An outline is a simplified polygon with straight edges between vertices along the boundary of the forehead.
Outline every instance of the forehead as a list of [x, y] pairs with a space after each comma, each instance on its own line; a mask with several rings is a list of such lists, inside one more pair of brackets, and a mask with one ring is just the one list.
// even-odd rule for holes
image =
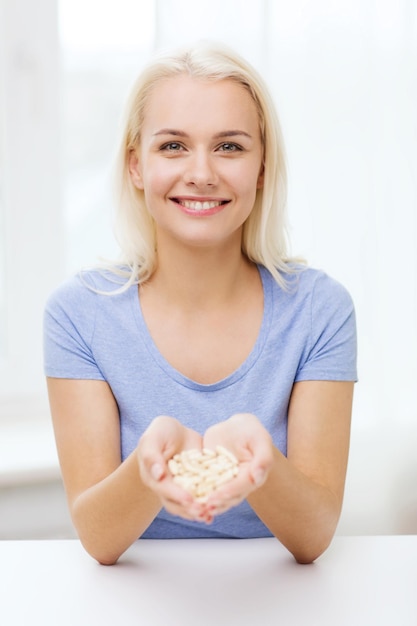
[[150, 92], [144, 112], [144, 127], [152, 127], [163, 126], [176, 128], [185, 125], [189, 126], [205, 124], [230, 128], [241, 126], [253, 130], [259, 127], [259, 118], [256, 105], [248, 90], [242, 84], [230, 79], [212, 81], [194, 78], [188, 75], [180, 75], [159, 81]]

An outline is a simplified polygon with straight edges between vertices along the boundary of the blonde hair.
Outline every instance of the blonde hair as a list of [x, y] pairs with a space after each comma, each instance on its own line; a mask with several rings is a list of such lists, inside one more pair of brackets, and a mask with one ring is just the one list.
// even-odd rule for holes
[[122, 253], [121, 264], [113, 267], [113, 271], [127, 280], [125, 287], [146, 281], [154, 272], [156, 265], [156, 246], [154, 222], [146, 206], [144, 193], [133, 185], [129, 170], [129, 158], [131, 151], [139, 146], [147, 101], [155, 85], [165, 79], [186, 74], [194, 78], [210, 81], [230, 80], [235, 81], [247, 89], [256, 104], [264, 153], [263, 164], [264, 169], [263, 188], [258, 189], [253, 209], [243, 226], [242, 251], [251, 261], [264, 265], [281, 285], [285, 286], [284, 274], [289, 272], [287, 250], [286, 206], [287, 180], [283, 138], [273, 102], [264, 82], [256, 70], [238, 55], [226, 48], [205, 44], [201, 44], [193, 48], [157, 57], [142, 72], [133, 87], [126, 109], [124, 127], [116, 162], [116, 234]]

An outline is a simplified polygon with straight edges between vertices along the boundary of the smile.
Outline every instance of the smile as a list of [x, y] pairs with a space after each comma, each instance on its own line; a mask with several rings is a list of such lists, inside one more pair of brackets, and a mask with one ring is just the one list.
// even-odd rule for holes
[[202, 201], [194, 200], [188, 200], [176, 198], [172, 198], [173, 201], [179, 204], [185, 208], [192, 211], [206, 211], [220, 207], [224, 205], [230, 201], [226, 200], [206, 200]]

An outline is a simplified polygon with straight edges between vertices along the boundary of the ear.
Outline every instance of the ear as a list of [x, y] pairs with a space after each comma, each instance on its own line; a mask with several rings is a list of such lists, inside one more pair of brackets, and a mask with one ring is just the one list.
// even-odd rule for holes
[[129, 171], [131, 179], [135, 187], [141, 190], [145, 189], [144, 188], [141, 171], [140, 165], [139, 161], [138, 156], [135, 150], [131, 150], [129, 156]]
[[264, 184], [264, 166], [262, 165], [260, 172], [258, 176], [257, 185], [257, 189], [262, 189]]

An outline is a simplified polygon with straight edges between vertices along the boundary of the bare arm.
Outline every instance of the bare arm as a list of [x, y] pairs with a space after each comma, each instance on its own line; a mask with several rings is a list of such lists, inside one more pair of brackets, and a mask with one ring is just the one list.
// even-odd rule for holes
[[[72, 517], [79, 536], [88, 552], [101, 563], [112, 564], [143, 533], [163, 505], [174, 514], [190, 519], [209, 519], [235, 505], [245, 497], [270, 530], [292, 553], [298, 562], [311, 562], [325, 550], [333, 537], [341, 510], [348, 454], [353, 383], [305, 382], [295, 384], [290, 404], [288, 431], [288, 453], [286, 458], [273, 447], [269, 435], [254, 416], [241, 414], [211, 427], [204, 436], [204, 443], [212, 446], [217, 442], [235, 450], [242, 463], [239, 478], [227, 486], [209, 502], [209, 512], [196, 505], [185, 491], [173, 485], [166, 471], [166, 461], [175, 451], [203, 445], [198, 434], [183, 428], [174, 418], [157, 417], [142, 437], [136, 450], [122, 463], [120, 456], [120, 438], [118, 409], [110, 389], [105, 382], [48, 379], [48, 388], [61, 467]], [[163, 472], [155, 479], [152, 472], [156, 461]]]
[[147, 528], [161, 508], [160, 500], [141, 480], [136, 450], [122, 464], [120, 454], [120, 437], [118, 408], [109, 386], [104, 381], [71, 380], [48, 378], [48, 391], [60, 463], [71, 515], [79, 537], [87, 551], [102, 564], [112, 564]]
[[177, 420], [168, 416], [157, 416], [142, 435], [134, 451], [122, 463], [120, 451], [120, 431], [118, 407], [108, 384], [102, 381], [57, 379], [48, 378], [48, 389], [55, 434], [63, 478], [72, 519], [81, 541], [88, 552], [102, 564], [113, 564], [126, 549], [144, 532], [163, 506], [173, 514], [194, 520], [206, 520], [203, 507], [194, 501], [191, 495], [174, 483], [172, 476], [167, 470], [167, 462], [175, 453], [188, 448], [200, 448], [202, 444], [201, 435], [185, 427]]
[[328, 546], [334, 534], [341, 511], [349, 447], [353, 383], [343, 382], [311, 381], [294, 384], [289, 410], [287, 458], [274, 447], [270, 436], [258, 419], [252, 414], [238, 414], [208, 429], [204, 437], [204, 445], [211, 447], [221, 444], [233, 451], [240, 463], [238, 477], [211, 495], [208, 502], [212, 515], [219, 515], [246, 498], [259, 517], [271, 531], [290, 551], [299, 563], [309, 563], [316, 559]]
[[263, 486], [249, 495], [248, 500], [252, 507], [272, 532], [292, 553], [297, 561], [304, 563], [312, 562], [327, 548], [335, 532], [342, 506], [348, 457], [353, 389], [353, 383], [345, 382], [310, 381], [295, 383], [289, 407], [287, 459], [275, 448], [272, 467]]

